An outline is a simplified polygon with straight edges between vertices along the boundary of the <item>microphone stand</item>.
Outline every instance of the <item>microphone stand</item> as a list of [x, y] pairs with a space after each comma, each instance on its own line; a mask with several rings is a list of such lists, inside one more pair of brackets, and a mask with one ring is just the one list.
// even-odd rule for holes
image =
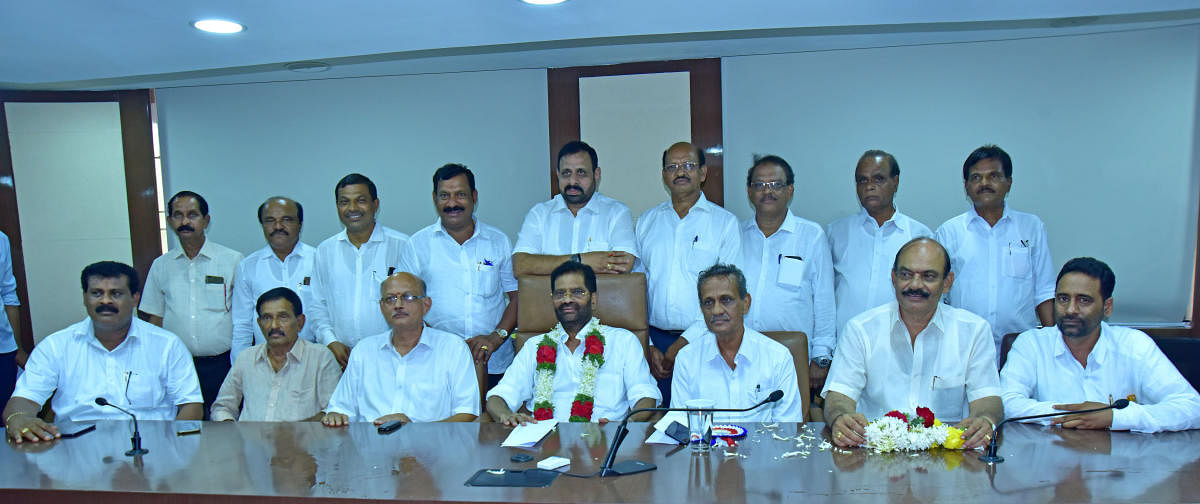
[[133, 421], [134, 431], [131, 438], [131, 449], [125, 452], [125, 456], [140, 456], [148, 453], [148, 449], [142, 448], [140, 432], [136, 416], [131, 412], [124, 409], [109, 402], [104, 397], [97, 397], [94, 402], [101, 406], [110, 406], [130, 416]]
[[630, 417], [638, 413], [655, 411], [660, 412], [678, 411], [683, 412], [744, 412], [753, 410], [765, 404], [775, 402], [783, 397], [782, 391], [776, 390], [767, 398], [751, 407], [738, 409], [730, 408], [666, 408], [658, 407], [637, 409], [628, 413], [619, 425], [604, 461], [598, 473], [600, 477], [627, 475], [653, 470], [658, 467], [654, 464], [637, 460], [628, 460], [613, 464], [617, 451], [628, 432], [627, 425]]
[[1111, 404], [1103, 407], [1091, 409], [1075, 411], [1066, 411], [1021, 417], [1008, 418], [996, 425], [995, 431], [985, 454], [978, 457], [980, 461], [991, 464], [1004, 462], [1004, 458], [997, 454], [998, 441], [1001, 429], [1004, 425], [1010, 422], [1058, 416], [1088, 413], [1103, 411], [1109, 409], [1122, 409], [1129, 405], [1128, 399], [1118, 399]]

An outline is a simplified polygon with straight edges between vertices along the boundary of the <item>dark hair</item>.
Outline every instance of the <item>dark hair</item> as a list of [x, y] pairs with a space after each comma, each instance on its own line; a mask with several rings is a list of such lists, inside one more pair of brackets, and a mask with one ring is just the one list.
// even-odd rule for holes
[[1065, 274], [1075, 272], [1079, 272], [1099, 280], [1102, 300], [1107, 300], [1111, 298], [1115, 285], [1115, 274], [1107, 264], [1101, 261], [1091, 257], [1079, 257], [1070, 260], [1063, 266], [1057, 276], [1056, 283], [1062, 279]]
[[949, 275], [951, 267], [950, 257], [944, 246], [934, 239], [926, 236], [922, 236], [913, 239], [904, 244], [898, 251], [894, 259], [892, 271], [897, 273], [898, 269], [898, 261], [900, 256], [909, 248], [919, 243], [925, 242], [935, 244], [943, 254], [944, 262], [943, 276]]
[[747, 186], [749, 187], [752, 181], [752, 174], [757, 167], [764, 164], [774, 164], [780, 167], [785, 171], [786, 185], [793, 185], [794, 181], [794, 172], [788, 163], [782, 158], [776, 155], [767, 155], [761, 156], [755, 155], [753, 164], [749, 169], [747, 173]]
[[292, 289], [285, 287], [277, 287], [267, 291], [260, 295], [256, 303], [256, 313], [260, 316], [262, 307], [265, 303], [281, 299], [287, 300], [291, 304], [293, 315], [298, 316], [302, 314], [302, 303], [300, 298]]
[[882, 157], [887, 160], [891, 169], [890, 174], [893, 177], [898, 176], [900, 173], [898, 162], [893, 155], [885, 151], [876, 149], [871, 149], [866, 151], [860, 156], [859, 161], [860, 162], [864, 159], [870, 157]]
[[997, 146], [989, 144], [980, 147], [974, 150], [968, 157], [963, 165], [963, 177], [965, 181], [968, 177], [970, 168], [981, 161], [989, 159], [997, 159], [1001, 164], [1006, 177], [1011, 177], [1012, 173], [1012, 164], [1010, 156], [1004, 150]]
[[178, 192], [168, 200], [166, 208], [168, 216], [172, 214], [174, 204], [180, 197], [189, 197], [194, 198], [197, 202], [202, 216], [208, 216], [209, 212], [209, 208], [205, 199], [197, 193], [186, 190]]
[[559, 151], [557, 161], [560, 166], [562, 158], [566, 156], [582, 152], [586, 152], [589, 156], [592, 163], [593, 171], [598, 166], [598, 157], [596, 151], [588, 144], [578, 140], [567, 142]]
[[[697, 156], [699, 165], [702, 167], [705, 166], [706, 162], [705, 156], [702, 149], [697, 146], [693, 145], [692, 146]], [[662, 158], [662, 165], [665, 167], [667, 163], [667, 157], [670, 147], [668, 149], [663, 151]]]
[[93, 277], [100, 277], [101, 279], [126, 277], [129, 289], [131, 294], [136, 294], [140, 292], [140, 285], [138, 273], [135, 269], [128, 265], [123, 263], [112, 261], [100, 261], [89, 265], [84, 268], [81, 274], [81, 286], [83, 291], [87, 292], [89, 280]]
[[266, 205], [273, 200], [283, 200], [291, 203], [295, 205], [297, 210], [297, 219], [301, 224], [303, 221], [303, 207], [299, 202], [282, 196], [275, 196], [267, 199], [258, 207], [257, 214], [259, 221], [261, 224]]
[[366, 176], [356, 173], [352, 173], [345, 176], [339, 180], [335, 187], [335, 200], [336, 202], [338, 190], [348, 186], [363, 184], [367, 186], [369, 194], [370, 194], [373, 200], [378, 200], [376, 185]]
[[436, 195], [438, 185], [440, 181], [446, 181], [460, 175], [466, 175], [469, 187], [473, 193], [476, 189], [474, 175], [465, 165], [454, 163], [448, 163], [437, 169], [432, 177], [433, 187], [433, 191]]
[[573, 261], [566, 261], [554, 269], [550, 275], [551, 291], [554, 290], [557, 279], [564, 274], [577, 273], [583, 275], [585, 286], [591, 293], [597, 292], [597, 283], [596, 276], [593, 269], [589, 266], [585, 264]]
[[727, 264], [717, 263], [707, 269], [699, 273], [697, 284], [697, 292], [699, 298], [702, 287], [706, 281], [713, 277], [724, 276], [731, 276], [736, 280], [738, 288], [738, 293], [741, 298], [745, 298], [748, 294], [745, 277], [742, 271], [733, 264]]

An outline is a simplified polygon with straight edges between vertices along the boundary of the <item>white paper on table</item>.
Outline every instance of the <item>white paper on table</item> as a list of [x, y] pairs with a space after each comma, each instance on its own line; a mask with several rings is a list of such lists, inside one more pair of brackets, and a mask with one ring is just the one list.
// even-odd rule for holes
[[531, 447], [537, 444], [551, 432], [556, 427], [557, 422], [550, 420], [543, 420], [535, 423], [531, 422], [515, 427], [509, 435], [502, 443], [501, 447]]
[[687, 416], [685, 412], [677, 411], [672, 411], [664, 415], [654, 426], [655, 431], [645, 440], [645, 444], [658, 444], [679, 445], [678, 441], [666, 435], [665, 430], [670, 426], [672, 422], [678, 422], [682, 425], [687, 426]]

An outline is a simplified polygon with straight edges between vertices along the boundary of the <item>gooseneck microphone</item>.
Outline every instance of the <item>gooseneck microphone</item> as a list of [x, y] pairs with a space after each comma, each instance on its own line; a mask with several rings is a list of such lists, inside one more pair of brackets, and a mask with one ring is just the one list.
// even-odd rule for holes
[[1001, 429], [1005, 424], [1015, 421], [1021, 421], [1041, 418], [1097, 412], [1112, 409], [1122, 409], [1129, 405], [1129, 400], [1125, 399], [1118, 399], [1111, 404], [1106, 406], [1092, 409], [1073, 411], [1064, 411], [1052, 413], [1018, 417], [1007, 418], [997, 424], [985, 454], [978, 457], [980, 461], [991, 464], [1003, 462], [1004, 458], [997, 455], [998, 440], [1000, 436]]
[[148, 450], [141, 447], [141, 438], [136, 416], [133, 413], [107, 401], [104, 397], [97, 397], [95, 400], [96, 405], [112, 407], [130, 416], [133, 420], [134, 431], [131, 438], [132, 449], [125, 452], [125, 456], [135, 456], [147, 454]]
[[766, 398], [753, 406], [746, 408], [667, 408], [657, 407], [636, 409], [628, 413], [619, 425], [603, 464], [598, 473], [600, 477], [615, 476], [633, 474], [656, 469], [656, 465], [646, 462], [635, 460], [629, 460], [614, 464], [615, 456], [620, 445], [628, 432], [627, 425], [630, 417], [638, 413], [655, 411], [660, 412], [671, 412], [675, 411], [686, 412], [744, 412], [754, 410], [766, 404], [779, 401], [784, 395], [783, 390], [775, 390]]

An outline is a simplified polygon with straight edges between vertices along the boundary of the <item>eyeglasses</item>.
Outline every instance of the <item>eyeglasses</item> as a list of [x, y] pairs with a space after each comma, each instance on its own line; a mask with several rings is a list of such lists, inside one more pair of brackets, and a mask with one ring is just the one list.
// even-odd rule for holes
[[753, 191], [758, 192], [765, 190], [769, 190], [773, 192], [778, 191], [788, 186], [787, 182], [781, 181], [773, 181], [769, 182], [752, 182], [748, 185]]
[[412, 303], [425, 299], [427, 296], [422, 295], [420, 296], [409, 294], [399, 295], [401, 296], [394, 295], [388, 296], [380, 299], [379, 302], [386, 305], [393, 306], [398, 305], [402, 300], [405, 304]]
[[681, 167], [687, 172], [692, 172], [699, 168], [700, 165], [697, 163], [689, 161], [681, 164], [677, 163], [668, 164], [663, 166], [663, 172], [673, 172], [678, 171]]
[[563, 300], [569, 296], [573, 299], [584, 299], [589, 292], [581, 288], [577, 288], [569, 291], [562, 289], [556, 290], [551, 293], [554, 300]]

